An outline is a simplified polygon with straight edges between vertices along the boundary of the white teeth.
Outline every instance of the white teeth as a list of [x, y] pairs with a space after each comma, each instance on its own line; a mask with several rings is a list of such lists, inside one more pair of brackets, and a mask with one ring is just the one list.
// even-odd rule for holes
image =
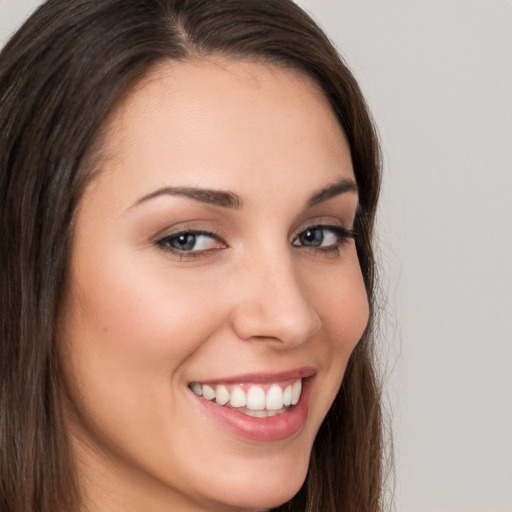
[[299, 378], [294, 384], [287, 385], [284, 389], [278, 384], [272, 384], [266, 393], [262, 386], [256, 385], [250, 386], [246, 393], [241, 386], [236, 386], [229, 390], [227, 385], [220, 384], [214, 387], [206, 384], [191, 383], [190, 388], [196, 394], [203, 397], [208, 400], [214, 400], [218, 405], [225, 406], [229, 406], [233, 408], [245, 408], [240, 411], [250, 416], [263, 417], [276, 415], [287, 411], [289, 407], [297, 404], [300, 398], [302, 387], [302, 383]]
[[254, 411], [261, 410], [265, 409], [265, 392], [261, 387], [257, 386], [251, 386], [247, 394], [247, 408]]
[[292, 395], [292, 385], [288, 385], [285, 389], [283, 393], [283, 405], [285, 406], [289, 406], [291, 405]]
[[246, 405], [247, 403], [247, 396], [245, 392], [239, 387], [235, 387], [232, 391], [231, 393], [230, 404], [232, 407], [241, 407]]
[[294, 383], [292, 390], [292, 396], [291, 405], [295, 405], [298, 403], [300, 396], [302, 387], [300, 379]]
[[244, 413], [249, 416], [261, 418], [266, 417], [268, 416], [268, 412], [263, 410], [248, 410]]
[[217, 385], [215, 395], [216, 399], [216, 403], [220, 405], [225, 405], [230, 399], [230, 394], [226, 387], [223, 385]]
[[191, 386], [191, 388], [197, 395], [202, 396], [202, 389], [201, 385], [197, 383], [193, 383]]
[[268, 391], [266, 396], [265, 407], [268, 411], [275, 411], [283, 408], [283, 391], [281, 387], [276, 384], [273, 384]]
[[284, 408], [278, 411], [269, 411], [263, 410], [259, 411], [247, 410], [243, 413], [249, 416], [262, 418], [265, 417], [270, 417], [285, 413], [288, 409]]
[[215, 398], [215, 393], [214, 389], [207, 385], [203, 385], [202, 388], [202, 393], [204, 398], [208, 400], [211, 400]]

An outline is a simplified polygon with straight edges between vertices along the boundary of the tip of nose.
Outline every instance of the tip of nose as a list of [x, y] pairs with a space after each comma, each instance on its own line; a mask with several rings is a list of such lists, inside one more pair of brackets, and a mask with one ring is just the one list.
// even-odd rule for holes
[[279, 341], [287, 345], [298, 345], [304, 343], [319, 331], [321, 327], [321, 322], [319, 316], [312, 310], [291, 313], [280, 311], [265, 311], [259, 308], [259, 311], [239, 311], [234, 325], [235, 331], [240, 338], [244, 340], [255, 339], [270, 339]]

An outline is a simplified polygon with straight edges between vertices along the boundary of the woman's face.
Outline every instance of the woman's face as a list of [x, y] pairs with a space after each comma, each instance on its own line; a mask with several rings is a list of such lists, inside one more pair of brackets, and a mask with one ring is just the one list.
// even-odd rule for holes
[[363, 333], [368, 319], [368, 304], [351, 230], [358, 202], [348, 144], [325, 97], [309, 79], [294, 71], [257, 63], [216, 61], [163, 64], [130, 93], [110, 118], [100, 170], [85, 191], [77, 211], [68, 283], [60, 318], [59, 349], [63, 367], [64, 411], [72, 440], [85, 501], [95, 511], [123, 510], [137, 512], [241, 510], [275, 506], [294, 496], [304, 480], [314, 438], [337, 393], [351, 352]]

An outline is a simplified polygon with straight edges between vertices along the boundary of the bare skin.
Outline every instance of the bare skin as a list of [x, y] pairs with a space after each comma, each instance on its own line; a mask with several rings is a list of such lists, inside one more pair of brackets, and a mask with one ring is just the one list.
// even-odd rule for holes
[[[255, 62], [205, 61], [166, 63], [139, 84], [117, 109], [107, 125], [106, 158], [82, 198], [77, 213], [68, 285], [62, 313], [59, 347], [64, 368], [66, 421], [70, 429], [86, 508], [92, 512], [241, 511], [275, 507], [293, 497], [304, 481], [313, 440], [340, 386], [349, 357], [368, 323], [368, 303], [351, 230], [358, 203], [348, 144], [326, 99], [308, 79], [293, 71]], [[191, 383], [220, 382], [245, 375], [254, 375], [266, 385], [299, 371], [307, 373], [308, 401], [294, 431], [270, 418], [250, 419], [244, 415], [239, 431], [224, 423], [225, 408], [191, 392]], [[276, 424], [263, 441], [251, 438], [253, 425], [264, 437], [269, 419]]]

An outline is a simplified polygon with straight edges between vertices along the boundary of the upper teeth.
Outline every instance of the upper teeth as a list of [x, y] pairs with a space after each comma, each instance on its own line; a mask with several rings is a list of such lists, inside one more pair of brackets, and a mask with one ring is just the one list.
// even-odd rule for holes
[[299, 400], [302, 388], [302, 383], [299, 378], [295, 383], [282, 386], [276, 383], [271, 385], [266, 391], [262, 386], [256, 385], [250, 385], [245, 392], [240, 385], [231, 386], [220, 384], [215, 386], [206, 384], [193, 383], [189, 386], [197, 395], [202, 396], [208, 400], [213, 400], [220, 405], [228, 405], [235, 408], [241, 407], [245, 407], [249, 410], [256, 411], [278, 411], [288, 406], [297, 404]]

